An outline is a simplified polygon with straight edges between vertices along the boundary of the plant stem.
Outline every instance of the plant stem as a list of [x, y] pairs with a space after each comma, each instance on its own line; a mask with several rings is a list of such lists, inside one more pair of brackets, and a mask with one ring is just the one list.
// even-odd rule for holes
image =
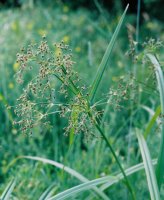
[[140, 16], [141, 2], [141, 0], [138, 0], [137, 9], [137, 15], [136, 28], [136, 41], [137, 43], [136, 48], [136, 52], [138, 52], [138, 48], [139, 38], [139, 28]]
[[133, 190], [128, 179], [122, 166], [112, 146], [105, 135], [103, 131], [99, 125], [96, 119], [96, 118], [93, 117], [91, 112], [89, 110], [88, 114], [89, 116], [93, 121], [95, 126], [103, 138], [110, 150], [112, 152], [113, 156], [115, 159], [124, 177], [126, 185], [130, 192], [133, 200], [136, 200], [136, 198]]

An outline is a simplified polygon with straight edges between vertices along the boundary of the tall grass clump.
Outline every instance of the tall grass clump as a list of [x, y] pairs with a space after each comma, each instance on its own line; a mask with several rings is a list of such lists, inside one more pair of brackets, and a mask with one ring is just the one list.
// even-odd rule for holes
[[[128, 198], [136, 200], [136, 188], [132, 186], [131, 182], [128, 176], [143, 169], [145, 169], [148, 186], [151, 199], [160, 200], [160, 188], [163, 181], [163, 175], [164, 161], [163, 157], [164, 149], [164, 144], [163, 123], [162, 126], [162, 137], [160, 151], [157, 161], [156, 173], [153, 166], [156, 162], [152, 161], [148, 146], [143, 136], [148, 134], [159, 114], [159, 110], [147, 128], [143, 135], [140, 131], [136, 131], [143, 162], [129, 168], [125, 170], [121, 161], [104, 129], [106, 116], [110, 106], [113, 106], [115, 111], [120, 111], [124, 103], [127, 105], [129, 101], [134, 101], [134, 109], [139, 89], [139, 82], [137, 77], [130, 73], [129, 77], [122, 76], [119, 80], [117, 89], [109, 88], [109, 93], [102, 99], [101, 97], [95, 98], [105, 71], [111, 58], [112, 51], [117, 40], [118, 35], [120, 31], [128, 8], [128, 5], [120, 19], [98, 68], [97, 72], [93, 81], [90, 85], [85, 85], [79, 74], [74, 69], [75, 62], [73, 61], [72, 50], [63, 41], [49, 45], [44, 35], [40, 43], [30, 43], [27, 48], [22, 48], [20, 53], [17, 54], [17, 61], [19, 68], [16, 74], [16, 79], [18, 83], [23, 85], [24, 88], [21, 95], [17, 100], [16, 104], [13, 108], [17, 118], [13, 124], [25, 134], [32, 136], [37, 128], [39, 126], [45, 129], [51, 127], [52, 118], [56, 116], [64, 118], [65, 126], [63, 130], [64, 134], [69, 137], [69, 144], [72, 145], [76, 134], [83, 134], [85, 140], [89, 142], [93, 138], [98, 138], [103, 140], [110, 151], [121, 173], [116, 173], [110, 176], [107, 176], [93, 180], [89, 180], [74, 170], [60, 163], [37, 157], [27, 156], [20, 157], [16, 160], [24, 158], [39, 161], [50, 164], [72, 175], [78, 179], [83, 183], [58, 194], [53, 196], [56, 191], [54, 184], [50, 185], [40, 197], [40, 199], [63, 199], [70, 198], [77, 193], [86, 190], [91, 190], [98, 198], [109, 199], [104, 190], [116, 183], [122, 181], [126, 186], [129, 193]], [[139, 60], [145, 59], [145, 54], [149, 59], [154, 67], [160, 95], [161, 109], [162, 117], [164, 113], [164, 84], [163, 73], [155, 56], [148, 52], [135, 56]], [[105, 105], [104, 109], [100, 109], [98, 105]], [[12, 108], [10, 105], [8, 108]]]
[[[95, 130], [97, 130], [110, 149], [125, 179], [125, 182], [133, 199], [135, 199], [134, 192], [132, 188], [121, 164], [118, 157], [109, 141], [105, 135], [105, 133], [101, 127], [100, 119], [101, 113], [96, 109], [96, 105], [93, 101], [104, 72], [107, 66], [113, 48], [128, 8], [127, 6], [119, 22], [103, 57], [92, 85], [88, 88], [83, 84], [78, 75], [72, 68], [73, 64], [71, 51], [68, 46], [62, 42], [58, 44], [54, 44], [55, 47], [55, 51], [59, 52], [57, 57], [54, 57], [53, 50], [51, 50], [47, 43], [45, 36], [39, 45], [35, 44], [29, 44], [27, 51], [23, 48], [20, 53], [17, 54], [17, 61], [20, 66], [19, 70], [16, 75], [17, 82], [21, 84], [25, 83], [24, 77], [24, 73], [37, 66], [38, 68], [38, 72], [27, 85], [22, 94], [17, 101], [18, 102], [14, 110], [20, 120], [14, 122], [15, 125], [19, 125], [22, 132], [32, 134], [36, 125], [41, 124], [45, 126], [49, 123], [43, 121], [51, 115], [58, 114], [63, 117], [68, 117], [68, 125], [64, 129], [65, 135], [74, 135], [82, 132], [85, 136], [85, 138], [98, 137]], [[62, 103], [55, 100], [57, 94], [53, 87], [56, 81], [55, 76], [61, 83], [59, 91], [63, 98], [67, 100], [68, 103]]]

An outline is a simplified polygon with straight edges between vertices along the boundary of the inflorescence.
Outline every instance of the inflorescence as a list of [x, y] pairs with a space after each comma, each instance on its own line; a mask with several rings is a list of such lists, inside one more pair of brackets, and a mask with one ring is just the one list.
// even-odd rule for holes
[[[18, 118], [18, 120], [14, 121], [14, 125], [18, 125], [23, 133], [28, 133], [32, 134], [33, 129], [39, 124], [47, 125], [49, 123], [47, 119], [50, 116], [54, 114], [58, 114], [62, 117], [68, 117], [68, 126], [64, 128], [66, 136], [71, 132], [75, 134], [82, 132], [86, 135], [93, 135], [92, 128], [92, 120], [90, 120], [88, 115], [89, 109], [93, 109], [92, 110], [97, 117], [98, 113], [95, 108], [88, 107], [87, 96], [87, 87], [81, 84], [80, 79], [77, 72], [73, 71], [73, 64], [71, 51], [68, 45], [65, 45], [64, 42], [54, 44], [53, 51], [48, 45], [45, 37], [44, 36], [40, 44], [30, 44], [27, 49], [23, 48], [21, 49], [21, 53], [17, 53], [17, 61], [20, 66], [18, 71], [16, 75], [16, 79], [19, 84], [24, 84], [28, 82], [25, 87], [21, 96], [17, 99], [17, 103], [14, 107], [14, 111]], [[29, 71], [33, 73], [34, 77], [32, 77], [31, 81], [26, 81], [24, 74]], [[58, 102], [55, 97], [60, 93], [69, 103], [62, 102]], [[61, 85], [60, 86], [59, 91], [56, 91], [56, 79], [60, 80]]]
[[[17, 103], [14, 107], [14, 111], [17, 116], [17, 120], [13, 123], [19, 126], [22, 132], [27, 134], [30, 133], [31, 135], [35, 127], [39, 125], [49, 125], [53, 114], [57, 114], [61, 117], [66, 117], [68, 124], [64, 129], [65, 135], [72, 133], [75, 134], [83, 133], [88, 138], [93, 135], [97, 137], [95, 129], [95, 123], [100, 122], [103, 114], [103, 110], [98, 111], [97, 106], [101, 104], [108, 104], [116, 110], [120, 110], [128, 100], [137, 101], [139, 86], [135, 78], [131, 73], [128, 77], [122, 76], [119, 80], [116, 89], [111, 88], [109, 92], [106, 96], [104, 102], [100, 101], [91, 105], [89, 99], [88, 94], [89, 88], [83, 84], [79, 77], [78, 73], [74, 71], [73, 66], [75, 63], [72, 59], [71, 49], [63, 41], [60, 43], [55, 43], [52, 48], [48, 44], [44, 36], [42, 40], [39, 44], [31, 43], [26, 49], [22, 48], [20, 53], [17, 54], [17, 61], [20, 67], [16, 75], [16, 79], [19, 84], [25, 85], [21, 96], [17, 99]], [[60, 87], [57, 83], [57, 79], [60, 83]], [[60, 96], [63, 98], [58, 98]]]

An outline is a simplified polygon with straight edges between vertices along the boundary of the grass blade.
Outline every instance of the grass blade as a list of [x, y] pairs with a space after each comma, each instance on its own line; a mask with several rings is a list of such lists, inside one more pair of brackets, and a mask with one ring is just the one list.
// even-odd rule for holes
[[147, 145], [143, 136], [141, 133], [137, 132], [137, 136], [140, 148], [145, 169], [148, 185], [151, 199], [152, 200], [160, 200], [160, 198], [157, 182], [154, 170], [151, 159], [149, 151]]
[[150, 122], [149, 122], [147, 127], [143, 135], [144, 135], [144, 138], [148, 138], [147, 137], [151, 130], [154, 124], [158, 118], [161, 112], [161, 110], [160, 106], [158, 106], [155, 113], [154, 114], [151, 119]]
[[15, 178], [14, 180], [11, 181], [7, 186], [2, 194], [0, 198], [2, 200], [9, 200], [9, 198], [15, 186], [16, 182]]
[[[158, 84], [159, 91], [160, 95], [161, 111], [161, 113], [164, 117], [164, 80], [163, 73], [161, 69], [160, 65], [157, 59], [154, 55], [150, 54], [147, 54], [147, 55], [154, 67], [155, 73], [156, 73], [156, 77]], [[164, 156], [164, 123], [162, 123], [162, 127], [161, 132], [162, 135], [159, 154], [158, 159], [157, 167], [156, 168], [156, 172], [157, 180], [159, 188], [160, 188], [162, 183], [163, 183], [164, 173]]]
[[129, 6], [129, 4], [128, 4], [118, 24], [114, 33], [108, 46], [104, 55], [100, 64], [95, 78], [91, 86], [91, 88], [89, 94], [89, 100], [92, 102], [94, 98], [98, 87], [102, 78], [104, 72], [107, 66], [107, 64], [108, 62], [112, 51], [117, 37], [121, 27], [126, 14], [127, 10]]
[[63, 200], [76, 194], [82, 191], [88, 190], [93, 188], [93, 186], [101, 184], [108, 181], [109, 182], [114, 182], [118, 181], [116, 177], [111, 176], [107, 176], [102, 178], [101, 178], [90, 181], [87, 182], [71, 188], [60, 193], [48, 199], [49, 200]]
[[56, 186], [57, 187], [53, 187], [57, 184], [56, 183], [52, 183], [44, 192], [40, 197], [39, 200], [46, 200], [52, 196], [55, 191], [56, 191], [58, 187]]
[[[100, 188], [102, 190], [104, 190], [123, 179], [124, 179], [124, 175], [123, 177], [122, 173], [117, 174], [119, 175], [111, 176], [106, 176], [102, 178], [100, 178], [90, 181], [87, 182], [71, 188], [60, 193], [48, 199], [49, 200], [63, 200], [67, 198], [77, 194], [78, 193], [82, 191], [91, 189], [93, 186], [103, 184]], [[128, 176], [137, 172], [145, 168], [143, 163], [140, 163], [125, 170], [127, 176]], [[153, 164], [156, 164], [157, 161], [155, 160], [154, 159]]]
[[[39, 157], [29, 156], [19, 156], [19, 157], [13, 160], [9, 166], [10, 168], [17, 160], [22, 159], [28, 159], [38, 161], [40, 161], [44, 163], [52, 165], [58, 168], [63, 170], [74, 177], [75, 177], [82, 182], [88, 182], [89, 180], [82, 175], [76, 171], [62, 164], [55, 161], [54, 161], [47, 159]], [[102, 192], [99, 188], [95, 187], [91, 188], [93, 189], [95, 193], [103, 199], [105, 200], [109, 200], [109, 199], [106, 194]]]
[[[139, 163], [139, 164], [133, 166], [125, 170], [126, 175], [128, 176], [133, 174], [139, 171], [144, 169], [144, 164], [143, 163]], [[105, 190], [114, 184], [116, 182], [110, 183], [108, 182], [104, 184], [99, 188], [103, 191]], [[121, 180], [125, 177], [121, 174], [123, 173], [119, 173], [119, 174], [114, 176], [118, 177], [119, 180]], [[157, 160], [154, 160], [152, 162], [154, 166], [157, 162]]]

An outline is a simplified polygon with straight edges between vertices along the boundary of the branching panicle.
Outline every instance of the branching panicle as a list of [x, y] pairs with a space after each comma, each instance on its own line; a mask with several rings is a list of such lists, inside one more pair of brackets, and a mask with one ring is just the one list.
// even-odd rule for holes
[[[91, 109], [93, 113], [98, 114], [95, 108], [90, 108], [88, 103], [87, 96], [87, 90], [88, 88], [84, 85], [81, 86], [79, 77], [77, 72], [73, 71], [73, 64], [71, 51], [68, 45], [65, 45], [64, 42], [54, 44], [54, 49], [52, 50], [48, 45], [45, 37], [44, 37], [40, 44], [32, 44], [28, 46], [27, 51], [24, 47], [21, 51], [21, 53], [17, 54], [17, 62], [19, 63], [20, 67], [16, 75], [18, 83], [24, 83], [24, 74], [29, 70], [35, 69], [34, 73], [36, 73], [35, 75], [27, 85], [24, 90], [22, 95], [17, 99], [17, 104], [14, 109], [15, 113], [18, 117], [18, 121], [14, 122], [14, 124], [18, 124], [20, 127], [22, 132], [27, 133], [31, 133], [33, 128], [39, 124], [45, 124], [49, 115], [58, 113], [62, 117], [68, 117], [68, 126], [64, 128], [66, 136], [71, 132], [75, 134], [84, 133], [86, 137], [93, 134], [93, 125], [91, 120], [89, 119], [88, 112]], [[65, 99], [69, 97], [68, 103], [61, 102], [57, 102], [55, 97], [58, 93], [62, 95]], [[56, 91], [54, 87], [56, 77], [61, 83], [59, 90], [60, 91]], [[73, 95], [69, 95], [71, 91]]]

